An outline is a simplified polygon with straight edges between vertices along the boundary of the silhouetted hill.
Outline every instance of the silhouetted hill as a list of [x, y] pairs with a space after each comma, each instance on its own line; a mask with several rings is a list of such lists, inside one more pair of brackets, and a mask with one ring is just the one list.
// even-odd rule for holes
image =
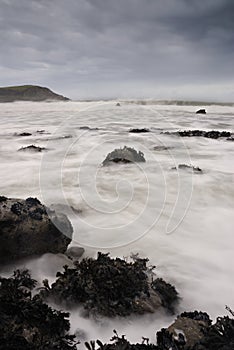
[[34, 85], [25, 85], [21, 86], [16, 86], [4, 87], [0, 88], [0, 102], [26, 101], [40, 101], [51, 100], [66, 101], [70, 100], [68, 98], [61, 95], [55, 93], [49, 89], [48, 88]]

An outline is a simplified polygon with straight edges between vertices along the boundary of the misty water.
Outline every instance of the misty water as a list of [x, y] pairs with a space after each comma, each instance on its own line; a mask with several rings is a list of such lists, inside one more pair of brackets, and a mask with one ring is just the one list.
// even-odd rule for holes
[[[226, 314], [225, 305], [234, 306], [233, 294], [234, 290], [233, 276], [234, 270], [233, 255], [234, 239], [233, 235], [234, 161], [234, 143], [225, 139], [189, 138], [161, 134], [162, 131], [172, 131], [188, 129], [217, 130], [234, 131], [234, 107], [211, 105], [202, 107], [207, 109], [207, 115], [194, 114], [199, 106], [151, 105], [145, 106], [123, 102], [120, 107], [116, 107], [116, 101], [101, 102], [1, 103], [0, 118], [0, 179], [0, 194], [14, 198], [38, 197], [45, 205], [59, 204], [71, 221], [74, 229], [72, 246], [81, 246], [85, 248], [85, 256], [95, 257], [98, 251], [110, 252], [111, 256], [128, 257], [133, 253], [139, 253], [141, 257], [148, 257], [152, 265], [156, 265], [156, 275], [177, 286], [181, 299], [177, 312], [199, 310], [208, 312], [213, 320], [219, 315]], [[156, 330], [169, 325], [175, 317], [161, 311], [151, 315], [108, 320], [103, 318], [96, 320], [84, 318], [81, 309], [71, 311], [71, 331], [84, 330], [87, 338], [109, 340], [112, 336], [112, 330], [116, 329], [133, 341], [140, 341], [142, 335], [154, 341]], [[41, 257], [16, 263], [5, 268], [1, 273], [7, 275], [16, 267], [28, 267], [36, 279], [54, 281], [56, 272], [69, 262], [63, 255], [47, 254]], [[116, 165], [102, 168], [101, 163], [110, 151], [126, 145], [144, 152], [146, 163]], [[197, 174], [182, 169], [178, 171], [170, 169], [182, 163], [201, 167], [203, 174]], [[33, 144], [48, 149], [42, 153], [18, 152], [19, 148]], [[129, 128], [149, 128], [151, 132], [142, 134], [129, 134]], [[17, 136], [22, 132], [31, 132], [32, 136]], [[164, 146], [168, 149], [153, 149], [157, 146]]]

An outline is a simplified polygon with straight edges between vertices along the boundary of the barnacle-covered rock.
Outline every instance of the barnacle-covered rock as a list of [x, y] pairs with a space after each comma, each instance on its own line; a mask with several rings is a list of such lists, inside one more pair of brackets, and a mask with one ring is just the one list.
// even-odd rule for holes
[[1, 195], [0, 200], [0, 262], [10, 262], [13, 260], [33, 255], [37, 255], [47, 253], [64, 253], [71, 241], [73, 229], [70, 222], [67, 217], [63, 214], [52, 211], [47, 208], [36, 198], [19, 199], [7, 198]]

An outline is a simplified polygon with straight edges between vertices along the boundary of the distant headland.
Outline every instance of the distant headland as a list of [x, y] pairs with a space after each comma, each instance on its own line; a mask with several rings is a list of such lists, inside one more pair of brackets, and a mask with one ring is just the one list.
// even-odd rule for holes
[[0, 102], [4, 102], [25, 101], [44, 101], [48, 100], [65, 101], [69, 101], [69, 98], [63, 96], [55, 93], [48, 88], [34, 85], [24, 85], [20, 86], [16, 86], [2, 87], [0, 89]]

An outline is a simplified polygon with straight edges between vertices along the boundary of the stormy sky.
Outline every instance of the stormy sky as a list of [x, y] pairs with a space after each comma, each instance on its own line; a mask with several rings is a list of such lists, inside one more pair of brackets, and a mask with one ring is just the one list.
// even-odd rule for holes
[[0, 0], [0, 85], [36, 84], [49, 87], [55, 91], [72, 98], [132, 98], [187, 99], [227, 101], [234, 101], [234, 0]]

